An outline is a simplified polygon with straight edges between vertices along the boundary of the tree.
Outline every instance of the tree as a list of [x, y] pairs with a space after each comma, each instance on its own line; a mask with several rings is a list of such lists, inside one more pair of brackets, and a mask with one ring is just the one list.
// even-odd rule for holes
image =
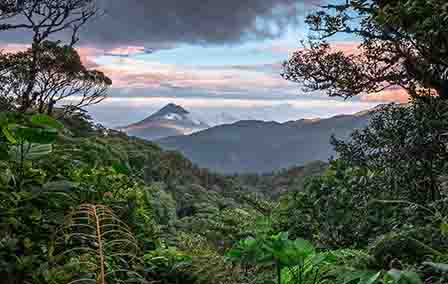
[[[11, 0], [3, 0], [0, 4], [0, 20], [2, 20], [16, 16], [20, 12], [19, 8], [23, 5], [22, 4], [23, 1]], [[0, 29], [6, 29], [7, 27], [6, 25], [2, 25]]]
[[[21, 106], [21, 95], [28, 90], [30, 75], [36, 79], [31, 90], [31, 97], [28, 102], [30, 108], [40, 113], [46, 113], [52, 116], [54, 108], [57, 103], [69, 103], [63, 107], [63, 114], [75, 111], [89, 105], [101, 102], [105, 97], [107, 89], [112, 83], [110, 79], [101, 72], [96, 70], [89, 70], [84, 67], [78, 54], [71, 46], [59, 46], [56, 42], [45, 41], [38, 46], [34, 46], [26, 51], [13, 54], [0, 54], [0, 65], [3, 61], [3, 69], [0, 73], [0, 96], [1, 100], [12, 102], [12, 106]], [[40, 54], [38, 58], [32, 59], [36, 49], [40, 49], [36, 52]], [[32, 68], [35, 63], [37, 68]], [[34, 71], [33, 75], [29, 74]]]
[[[57, 33], [65, 31], [71, 31], [69, 47], [73, 47], [75, 43], [79, 40], [78, 35], [79, 29], [98, 12], [94, 0], [25, 0], [15, 1], [7, 0], [4, 4], [0, 5], [0, 31], [11, 30], [28, 30], [32, 32], [32, 46], [29, 61], [29, 70], [26, 74], [27, 85], [22, 90], [18, 104], [18, 111], [25, 112], [31, 107], [32, 103], [33, 90], [35, 86], [39, 69], [38, 64], [42, 49], [42, 44], [51, 36]], [[0, 63], [0, 73], [8, 66]]]
[[384, 107], [374, 115], [368, 127], [362, 130], [355, 131], [348, 142], [335, 139], [332, 142], [340, 159], [351, 166], [365, 168], [382, 176], [382, 182], [376, 186], [389, 193], [389, 198], [411, 200], [420, 203], [426, 203], [440, 199], [444, 195], [441, 177], [445, 175], [448, 164], [446, 162], [448, 155], [446, 146], [448, 142], [446, 134], [448, 130], [447, 115], [448, 106], [446, 102], [434, 98], [430, 98], [424, 102], [418, 101], [408, 106], [389, 105]]
[[[11, 30], [30, 30], [33, 34], [33, 43], [38, 43], [42, 42], [52, 35], [69, 29], [72, 33], [72, 45], [78, 41], [77, 32], [86, 22], [98, 13], [95, 0], [4, 0], [0, 5], [0, 31]], [[9, 20], [12, 23], [1, 23]]]
[[[349, 0], [344, 4], [320, 6], [322, 8], [307, 17], [306, 21], [313, 33], [309, 36], [309, 43], [305, 48], [294, 53], [290, 59], [283, 64], [284, 70], [282, 75], [285, 79], [303, 84], [306, 90], [324, 90], [331, 96], [340, 96], [346, 98], [366, 93], [376, 93], [391, 87], [399, 86], [404, 89], [413, 97], [435, 95], [444, 99], [448, 99], [448, 29], [448, 6], [445, 0]], [[347, 35], [361, 40], [358, 50], [353, 54], [347, 55], [340, 51], [333, 51], [327, 40], [336, 35]]]

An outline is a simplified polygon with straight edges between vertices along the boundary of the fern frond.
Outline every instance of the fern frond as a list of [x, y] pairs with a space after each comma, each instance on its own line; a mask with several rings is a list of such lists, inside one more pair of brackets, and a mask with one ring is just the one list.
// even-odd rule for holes
[[75, 261], [79, 268], [76, 272], [72, 272], [72, 276], [68, 284], [93, 283], [101, 284], [114, 283], [147, 283], [145, 279], [138, 273], [128, 269], [138, 262], [140, 253], [137, 241], [128, 225], [119, 219], [109, 207], [101, 205], [86, 204], [82, 204], [75, 210], [66, 215], [64, 224], [60, 229], [56, 238], [56, 245], [60, 261], [66, 264]]

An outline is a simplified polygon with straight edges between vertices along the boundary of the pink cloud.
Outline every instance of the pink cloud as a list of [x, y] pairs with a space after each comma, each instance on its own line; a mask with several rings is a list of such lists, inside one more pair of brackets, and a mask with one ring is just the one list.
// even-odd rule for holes
[[130, 56], [143, 53], [145, 52], [145, 47], [141, 46], [127, 46], [125, 47], [116, 47], [109, 50], [105, 52], [106, 54], [111, 55], [116, 55], [121, 56], [125, 55], [126, 56]]
[[362, 51], [361, 50], [359, 47], [360, 43], [354, 42], [337, 42], [330, 45], [332, 51], [341, 51], [345, 54], [347, 55], [358, 54]]
[[256, 49], [257, 52], [270, 52], [274, 54], [278, 54], [287, 55], [292, 53], [297, 50], [297, 47], [285, 44], [276, 44], [274, 45], [273, 45], [262, 47]]
[[[303, 48], [300, 48], [286, 44], [278, 44], [262, 47], [257, 49], [258, 52], [265, 52], [267, 51], [272, 53], [277, 54], [289, 55], [299, 50], [303, 50]], [[331, 50], [335, 52], [340, 51], [344, 52], [344, 54], [348, 55], [353, 54], [357, 54], [360, 52], [359, 45], [361, 43], [355, 42], [335, 42], [331, 43], [330, 42]]]
[[77, 50], [77, 51], [81, 59], [81, 60], [86, 67], [90, 69], [96, 69], [100, 67], [95, 61], [95, 58], [103, 54], [105, 52], [101, 49], [100, 49], [93, 47], [80, 47], [75, 49]]
[[[275, 73], [271, 74], [264, 69], [280, 69], [280, 64], [273, 64], [222, 66], [210, 68], [193, 67], [164, 64], [130, 57], [118, 58], [111, 57], [106, 60], [96, 60], [106, 54], [123, 55], [133, 55], [144, 51], [144, 47], [134, 46], [123, 46], [107, 50], [92, 46], [80, 46], [77, 50], [84, 64], [89, 68], [93, 68], [103, 72], [113, 80], [113, 88], [130, 90], [135, 89], [164, 89], [168, 88], [179, 89], [193, 89], [208, 92], [221, 93], [230, 92], [289, 92], [297, 93], [297, 86], [285, 80]], [[9, 52], [16, 52], [27, 48], [27, 45], [6, 45], [3, 49]], [[337, 47], [348, 51], [354, 45], [342, 44]]]
[[385, 103], [389, 102], [406, 103], [409, 101], [409, 97], [408, 93], [404, 89], [397, 87], [392, 87], [388, 89], [381, 92], [377, 93], [368, 94], [361, 96], [361, 100], [367, 102], [380, 102]]
[[30, 47], [30, 45], [20, 44], [3, 44], [1, 45], [0, 46], [0, 51], [4, 52], [5, 53], [15, 53], [26, 50], [26, 49]]
[[150, 89], [165, 88], [194, 89], [212, 92], [243, 92], [248, 90], [253, 91], [270, 91], [274, 90], [285, 89], [292, 84], [282, 79], [280, 76], [270, 75], [252, 68], [245, 70], [241, 70], [241, 65], [235, 68], [227, 67], [208, 69], [204, 69], [192, 67], [186, 67], [150, 62], [128, 58], [112, 59], [112, 64], [105, 66], [101, 66], [99, 69], [106, 73], [114, 82], [113, 87], [123, 89]]

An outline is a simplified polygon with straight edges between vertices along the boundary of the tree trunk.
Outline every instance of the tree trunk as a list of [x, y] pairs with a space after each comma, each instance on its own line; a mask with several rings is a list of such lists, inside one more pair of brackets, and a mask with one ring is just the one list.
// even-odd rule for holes
[[31, 101], [30, 97], [32, 92], [34, 88], [37, 75], [37, 67], [38, 55], [39, 51], [38, 51], [40, 43], [37, 39], [34, 39], [34, 41], [32, 45], [32, 60], [29, 77], [28, 80], [29, 80], [26, 88], [21, 97], [21, 104], [18, 110], [23, 113], [27, 111], [31, 106]]
[[277, 274], [277, 278], [278, 284], [281, 284], [281, 265], [278, 260], [276, 263]]

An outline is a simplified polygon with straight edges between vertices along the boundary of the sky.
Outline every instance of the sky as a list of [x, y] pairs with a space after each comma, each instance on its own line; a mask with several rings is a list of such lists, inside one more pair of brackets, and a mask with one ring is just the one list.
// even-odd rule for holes
[[[303, 21], [305, 16], [325, 0], [125, 0], [98, 0], [98, 4], [104, 12], [102, 16], [95, 19], [82, 29], [80, 41], [77, 48], [86, 66], [105, 72], [114, 81], [108, 98], [100, 104], [89, 108], [90, 113], [98, 121], [109, 127], [122, 126], [142, 119], [169, 103], [179, 104], [211, 125], [243, 119], [273, 120], [281, 122], [303, 118], [326, 117], [343, 113], [353, 113], [389, 101], [402, 101], [405, 97], [392, 91], [378, 96], [366, 96], [349, 100], [330, 98], [318, 92], [304, 93], [299, 85], [284, 80], [281, 76], [281, 63], [300, 47], [300, 42], [309, 33]], [[0, 47], [8, 51], [20, 50], [26, 45], [28, 36], [22, 31], [1, 33]], [[331, 41], [335, 48], [352, 53], [357, 45], [357, 39], [336, 37]]]

